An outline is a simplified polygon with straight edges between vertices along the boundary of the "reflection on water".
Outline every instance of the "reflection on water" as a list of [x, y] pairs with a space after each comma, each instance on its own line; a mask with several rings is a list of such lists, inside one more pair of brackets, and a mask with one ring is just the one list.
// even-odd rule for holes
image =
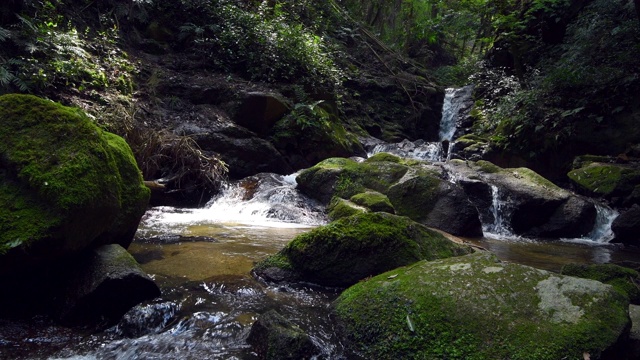
[[480, 239], [466, 239], [470, 242], [493, 252], [502, 260], [532, 266], [537, 268], [559, 272], [562, 266], [570, 263], [589, 264], [616, 263], [623, 264], [640, 263], [640, 251], [626, 248], [620, 245], [612, 244], [601, 244], [586, 240], [542, 241], [523, 239], [502, 239], [482, 238]]

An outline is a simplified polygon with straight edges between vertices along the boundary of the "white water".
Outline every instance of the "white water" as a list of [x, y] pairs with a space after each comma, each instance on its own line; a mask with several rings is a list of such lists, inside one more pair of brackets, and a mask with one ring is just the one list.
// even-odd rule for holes
[[501, 239], [521, 239], [521, 237], [515, 235], [509, 225], [512, 208], [508, 198], [506, 200], [497, 186], [491, 184], [492, 202], [490, 209], [491, 219], [481, 219], [483, 232], [484, 236], [488, 238]]
[[[490, 209], [492, 219], [485, 219], [481, 217], [483, 233], [484, 237], [495, 239], [510, 240], [528, 240], [513, 233], [509, 225], [511, 214], [513, 210], [513, 206], [505, 195], [501, 192], [497, 186], [491, 184], [492, 196], [492, 203]], [[594, 203], [597, 213], [596, 219], [593, 228], [589, 234], [581, 238], [569, 239], [561, 239], [562, 241], [583, 243], [592, 245], [601, 244], [607, 244], [615, 237], [611, 227], [612, 223], [619, 214], [617, 211], [599, 203]]]
[[146, 212], [141, 229], [148, 229], [142, 234], [140, 230], [138, 235], [143, 237], [152, 236], [158, 233], [172, 233], [181, 228], [186, 229], [192, 226], [219, 224], [285, 228], [310, 227], [326, 224], [327, 219], [322, 205], [298, 192], [296, 188], [295, 174], [284, 176], [273, 174], [261, 174], [252, 184], [250, 190], [243, 181], [225, 185], [221, 193], [206, 204], [205, 208], [189, 209], [180, 209], [169, 207], [155, 207]]

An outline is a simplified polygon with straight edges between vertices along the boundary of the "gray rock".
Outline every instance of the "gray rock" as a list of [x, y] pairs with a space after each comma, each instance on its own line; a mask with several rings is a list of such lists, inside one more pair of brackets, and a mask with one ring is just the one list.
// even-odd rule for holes
[[132, 307], [145, 300], [152, 299], [160, 295], [160, 290], [150, 277], [143, 272], [133, 257], [124, 249], [118, 245], [106, 245], [92, 251], [75, 266], [71, 270], [58, 305], [58, 316], [63, 323], [70, 324], [96, 325], [101, 324], [113, 324]]

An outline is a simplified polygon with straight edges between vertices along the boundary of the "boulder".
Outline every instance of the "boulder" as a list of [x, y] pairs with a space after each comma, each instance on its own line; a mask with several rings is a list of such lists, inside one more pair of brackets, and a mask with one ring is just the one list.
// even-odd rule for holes
[[247, 342], [252, 345], [260, 359], [273, 360], [293, 360], [310, 359], [319, 352], [309, 336], [273, 309], [259, 316], [258, 320], [254, 323], [247, 339]]
[[242, 98], [233, 118], [236, 123], [262, 136], [267, 135], [275, 124], [279, 120], [289, 111], [289, 106], [281, 96], [272, 93], [256, 92], [251, 92], [241, 95]]
[[[278, 253], [257, 264], [253, 271], [258, 275], [274, 281], [289, 280], [302, 280], [326, 286], [349, 286], [364, 278], [401, 266], [408, 265], [423, 259], [429, 260], [467, 254], [474, 251], [468, 246], [452, 242], [441, 234], [407, 218], [380, 212], [360, 214], [342, 218], [327, 225], [297, 236]], [[278, 272], [279, 279], [268, 277], [274, 266], [288, 273]], [[282, 277], [283, 273], [290, 276]]]
[[395, 215], [395, 210], [388, 197], [381, 193], [374, 191], [365, 191], [364, 193], [360, 193], [355, 195], [350, 198], [350, 201], [355, 204], [362, 206], [374, 212], [378, 212], [378, 211], [390, 213]]
[[0, 276], [15, 277], [23, 269], [33, 270], [35, 266], [106, 243], [119, 243], [127, 247], [148, 204], [149, 190], [145, 186], [130, 149], [120, 137], [103, 131], [78, 109], [70, 108], [35, 96], [11, 94], [0, 97], [0, 192]]
[[640, 206], [636, 204], [629, 209], [621, 213], [612, 223], [612, 230], [615, 236], [613, 242], [636, 246], [640, 244]]
[[448, 174], [463, 186], [470, 199], [478, 209], [485, 224], [494, 217], [492, 213], [496, 206], [501, 206], [501, 215], [510, 231], [519, 236], [543, 238], [579, 238], [589, 234], [595, 223], [597, 212], [595, 205], [583, 198], [557, 186], [528, 168], [502, 168], [486, 161], [473, 162], [469, 161], [453, 160], [444, 165]]
[[103, 246], [93, 250], [88, 256], [82, 258], [77, 265], [72, 268], [66, 280], [58, 307], [58, 316], [63, 323], [74, 325], [113, 325], [132, 307], [143, 301], [152, 299], [160, 295], [160, 290], [150, 277], [143, 272], [136, 261], [125, 249], [117, 244]]
[[364, 358], [389, 359], [415, 358], [432, 359], [584, 359], [619, 358], [613, 353], [620, 342], [628, 335], [630, 327], [627, 299], [609, 286], [596, 281], [564, 276], [526, 266], [501, 262], [491, 253], [482, 252], [459, 257], [421, 262], [384, 273], [346, 289], [335, 302], [333, 311], [339, 323], [339, 328], [350, 346]]
[[637, 186], [640, 185], [640, 168], [635, 164], [617, 164], [594, 161], [589, 161], [590, 159], [601, 160], [597, 158], [584, 156], [576, 159], [574, 162], [578, 167], [567, 174], [570, 180], [575, 184], [579, 191], [591, 196], [597, 196], [612, 200], [618, 204], [628, 203], [627, 198], [631, 196], [631, 200], [638, 200], [637, 195], [632, 196]]
[[[175, 129], [176, 134], [180, 135], [189, 136], [194, 139], [200, 148], [204, 150], [219, 153], [221, 158], [229, 166], [229, 175], [233, 178], [243, 178], [261, 172], [271, 172], [281, 174], [289, 174], [293, 172], [292, 168], [274, 146], [268, 141], [261, 138], [254, 133], [232, 123], [227, 119], [219, 124], [213, 121], [199, 122], [184, 122]], [[208, 115], [207, 106], [201, 106], [201, 111], [204, 116]]]
[[398, 215], [408, 216], [412, 219], [425, 225], [445, 231], [454, 235], [476, 237], [482, 236], [482, 226], [477, 209], [469, 200], [462, 187], [456, 184], [445, 181], [432, 172], [424, 171], [413, 171], [388, 189], [387, 194]]
[[361, 206], [349, 200], [347, 200], [337, 197], [333, 197], [327, 208], [329, 220], [333, 221], [342, 218], [362, 213], [366, 213], [370, 210], [365, 207]]

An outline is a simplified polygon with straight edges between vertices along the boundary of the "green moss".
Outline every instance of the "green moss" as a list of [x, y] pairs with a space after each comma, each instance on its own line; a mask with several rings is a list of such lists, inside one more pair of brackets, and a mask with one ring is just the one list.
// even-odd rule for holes
[[280, 253], [288, 258], [296, 271], [302, 274], [305, 279], [324, 285], [335, 286], [343, 286], [352, 284], [365, 277], [424, 259], [433, 259], [461, 255], [472, 251], [469, 247], [453, 243], [440, 234], [406, 218], [384, 213], [365, 213], [340, 219], [327, 225], [298, 236], [285, 247]]
[[575, 170], [570, 171], [567, 175], [571, 180], [583, 189], [594, 194], [606, 196], [623, 193], [629, 193], [633, 191], [633, 187], [640, 182], [640, 170], [613, 164], [591, 163], [585, 167]]
[[354, 215], [361, 213], [367, 212], [367, 209], [358, 206], [352, 202], [338, 197], [333, 197], [328, 207], [327, 208], [329, 219], [333, 221], [342, 218]]
[[384, 153], [378, 153], [372, 156], [365, 160], [367, 162], [372, 162], [387, 161], [397, 163], [401, 163], [402, 159], [398, 156], [382, 152]]
[[[0, 151], [2, 166], [2, 217], [11, 221], [3, 224], [3, 230], [0, 236], [0, 247], [8, 248], [43, 240], [58, 241], [57, 250], [77, 250], [84, 247], [113, 224], [118, 212], [124, 207], [130, 212], [123, 215], [129, 217], [135, 212], [144, 211], [148, 197], [148, 189], [142, 189], [141, 175], [129, 150], [123, 140], [98, 128], [80, 110], [63, 106], [34, 96], [11, 94], [0, 97]], [[130, 210], [134, 203], [137, 211]]]
[[484, 160], [480, 160], [475, 163], [479, 167], [479, 171], [481, 172], [488, 173], [496, 173], [502, 171], [503, 169], [496, 165], [490, 162]]
[[395, 212], [394, 208], [387, 196], [381, 193], [372, 191], [366, 191], [366, 192], [355, 195], [351, 197], [350, 201], [358, 205], [364, 206], [374, 212], [380, 211], [389, 213], [394, 214]]
[[259, 272], [269, 268], [274, 267], [279, 268], [285, 270], [293, 270], [294, 268], [290, 261], [288, 257], [285, 256], [280, 253], [277, 253], [257, 263], [254, 269]]
[[379, 161], [359, 163], [350, 159], [338, 158], [331, 158], [320, 162], [313, 167], [305, 170], [296, 178], [300, 189], [312, 197], [328, 202], [333, 195], [347, 199], [368, 189], [384, 193], [390, 186], [403, 177], [405, 173], [409, 170], [409, 166], [387, 161]]
[[612, 264], [593, 264], [589, 265], [579, 264], [568, 264], [563, 267], [561, 271], [562, 274], [599, 281], [613, 286], [614, 289], [629, 299], [632, 304], [640, 304], [640, 274], [635, 270]]
[[408, 217], [417, 221], [426, 217], [435, 206], [438, 195], [438, 191], [442, 180], [432, 174], [426, 173], [422, 173], [395, 185], [390, 188], [387, 195], [397, 214]]
[[[584, 352], [596, 359], [607, 346], [614, 343], [628, 324], [626, 302], [618, 294], [595, 282], [583, 280], [573, 285], [547, 272], [523, 266], [498, 262], [493, 254], [477, 253], [468, 256], [427, 262], [423, 261], [406, 267], [395, 269], [354, 285], [343, 292], [337, 300], [334, 308], [348, 338], [364, 358], [393, 359], [527, 359], [535, 360], [581, 359]], [[573, 310], [574, 305], [582, 312], [567, 321], [554, 322], [556, 314]], [[564, 301], [570, 301], [566, 309], [556, 306]]]

